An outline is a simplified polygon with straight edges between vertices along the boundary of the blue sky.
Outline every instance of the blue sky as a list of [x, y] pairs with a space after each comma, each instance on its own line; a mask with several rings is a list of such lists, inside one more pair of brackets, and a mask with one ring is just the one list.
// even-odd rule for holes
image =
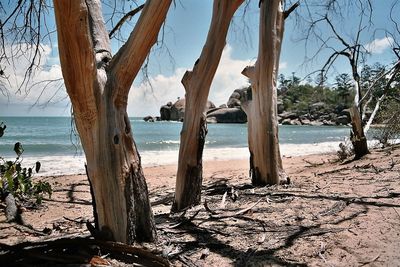
[[[149, 67], [150, 80], [152, 88], [146, 83], [142, 83], [143, 78], [139, 75], [135, 81], [129, 97], [128, 114], [132, 116], [158, 115], [159, 107], [169, 101], [173, 101], [184, 96], [184, 89], [180, 82], [185, 71], [192, 68], [194, 63], [199, 56], [207, 35], [212, 12], [212, 0], [181, 0], [182, 5], [177, 1], [177, 6], [171, 6], [164, 31], [164, 42], [172, 56], [173, 62], [164, 49], [155, 49], [151, 56]], [[247, 79], [239, 73], [246, 65], [254, 64], [257, 55], [258, 43], [258, 1], [252, 0], [244, 17], [243, 6], [237, 12], [232, 23], [223, 56], [210, 92], [210, 99], [217, 105], [226, 103], [233, 90], [247, 85]], [[15, 74], [10, 77], [10, 88], [11, 94], [8, 100], [3, 96], [0, 100], [0, 116], [68, 116], [70, 112], [70, 105], [64, 89], [59, 89], [59, 84], [50, 85], [40, 98], [39, 103], [33, 106], [39, 96], [41, 91], [39, 87], [33, 88], [29, 94], [15, 95], [16, 84], [20, 78], [23, 70], [17, 67], [27, 65], [22, 61], [17, 63]], [[291, 77], [293, 71], [301, 77], [316, 69], [320, 68], [329, 55], [329, 49], [321, 53], [312, 63], [304, 64], [306, 53], [310, 56], [317, 47], [317, 43], [310, 41], [306, 50], [304, 42], [300, 41], [304, 27], [296, 19], [296, 15], [287, 19], [279, 72]], [[370, 49], [371, 54], [368, 58], [368, 63], [380, 62], [387, 63], [393, 58], [390, 52], [390, 38], [387, 38], [381, 29], [389, 28], [388, 15], [392, 0], [376, 1], [373, 17], [373, 26], [362, 35], [362, 43]], [[56, 42], [45, 43], [41, 69], [36, 72], [32, 82], [36, 83], [42, 80], [60, 78], [61, 73]], [[350, 40], [354, 33], [359, 18], [357, 14], [349, 12], [339, 19], [332, 18], [342, 33]], [[332, 78], [336, 74], [350, 71], [346, 60], [339, 60], [331, 74]], [[307, 11], [304, 4], [298, 8], [298, 13], [304, 17]], [[330, 35], [328, 27], [321, 26], [320, 31], [321, 35]], [[55, 27], [51, 11], [48, 18], [49, 25]], [[131, 26], [127, 25], [123, 29], [124, 34], [129, 34]], [[120, 43], [113, 41], [113, 51], [117, 50]], [[106, 8], [103, 13], [107, 14], [111, 11]], [[43, 105], [50, 98], [50, 103]], [[245, 20], [247, 28], [243, 27]]]

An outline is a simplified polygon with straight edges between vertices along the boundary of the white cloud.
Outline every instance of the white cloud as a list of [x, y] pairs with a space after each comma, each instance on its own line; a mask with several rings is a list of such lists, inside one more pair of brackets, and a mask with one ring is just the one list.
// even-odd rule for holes
[[[8, 81], [3, 81], [3, 84], [9, 92], [9, 98], [1, 97], [1, 105], [0, 110], [1, 114], [10, 115], [34, 115], [30, 113], [33, 104], [39, 105], [43, 104], [53, 108], [52, 111], [54, 111], [54, 106], [61, 106], [64, 111], [67, 104], [65, 90], [59, 88], [63, 85], [62, 81], [54, 82], [48, 84], [46, 81], [56, 80], [62, 78], [61, 68], [53, 53], [53, 49], [48, 45], [42, 45], [40, 49], [40, 61], [38, 67], [33, 69], [29, 83], [21, 88], [20, 87], [24, 79], [26, 70], [30, 64], [29, 54], [33, 51], [32, 47], [27, 44], [20, 44], [17, 46], [6, 46], [6, 52], [10, 54], [11, 50], [18, 53], [9, 63], [4, 61], [4, 66]], [[42, 115], [56, 115], [58, 114], [51, 114], [42, 108]], [[40, 113], [40, 109], [36, 108], [35, 114]], [[29, 93], [25, 91], [29, 89]], [[20, 89], [21, 92], [16, 92]]]
[[[153, 92], [148, 85], [142, 83], [138, 86], [133, 87], [129, 96], [128, 114], [132, 116], [159, 115], [159, 110], [160, 106], [165, 104], [169, 101], [173, 102], [179, 97], [184, 97], [185, 93], [181, 80], [185, 72], [188, 68], [177, 68], [172, 76], [165, 76], [161, 74], [151, 78], [150, 80], [153, 87]], [[238, 60], [232, 58], [232, 50], [231, 46], [227, 45], [223, 52], [220, 63], [210, 89], [209, 99], [216, 105], [218, 106], [227, 102], [229, 97], [234, 90], [243, 86], [247, 85], [247, 78], [240, 73], [248, 65], [255, 64], [250, 60]]]
[[[24, 71], [30, 62], [22, 57], [16, 59], [15, 66], [19, 66], [10, 77], [11, 88], [10, 88], [10, 100], [0, 97], [0, 114], [5, 115], [27, 115], [31, 107], [37, 100], [39, 96], [42, 104], [52, 98], [52, 101], [57, 103], [48, 105], [45, 109], [41, 110], [35, 107], [36, 112], [31, 111], [30, 115], [69, 115], [69, 101], [66, 97], [65, 88], [58, 91], [60, 83], [49, 85], [41, 96], [40, 95], [45, 84], [40, 84], [31, 90], [29, 94], [15, 94], [19, 84], [23, 81]], [[174, 102], [179, 97], [184, 97], [185, 93], [181, 80], [186, 70], [192, 67], [186, 67], [184, 68], [177, 68], [172, 75], [168, 76], [159, 74], [150, 78], [153, 89], [147, 84], [143, 83], [132, 86], [129, 96], [128, 113], [131, 116], [159, 115], [159, 108], [163, 105], [170, 101]], [[218, 106], [227, 102], [229, 97], [235, 89], [248, 85], [248, 79], [240, 73], [246, 66], [255, 64], [254, 60], [240, 60], [232, 58], [232, 47], [227, 45], [223, 52], [220, 63], [210, 89], [209, 99]], [[61, 68], [52, 48], [44, 44], [43, 48], [41, 62], [38, 70], [33, 74], [31, 84], [36, 84], [41, 81], [62, 78]], [[287, 67], [287, 62], [282, 62], [279, 67], [282, 69]], [[57, 108], [61, 113], [52, 112]], [[13, 69], [10, 65], [6, 69]], [[66, 98], [60, 102], [55, 101]], [[52, 96], [56, 94], [55, 98]]]
[[280, 62], [279, 67], [279, 73], [281, 73], [281, 69], [282, 70], [287, 68], [288, 64], [287, 62]]
[[391, 37], [385, 37], [381, 39], [378, 38], [369, 43], [365, 45], [366, 50], [372, 54], [381, 54], [388, 48], [393, 44], [393, 38]]
[[159, 115], [159, 110], [160, 106], [165, 104], [169, 101], [173, 102], [179, 97], [184, 97], [184, 88], [180, 81], [186, 70], [182, 68], [177, 68], [172, 76], [165, 76], [160, 74], [150, 78], [152, 89], [148, 83], [142, 83], [137, 86], [132, 86], [129, 96], [128, 109], [128, 114], [131, 116]]

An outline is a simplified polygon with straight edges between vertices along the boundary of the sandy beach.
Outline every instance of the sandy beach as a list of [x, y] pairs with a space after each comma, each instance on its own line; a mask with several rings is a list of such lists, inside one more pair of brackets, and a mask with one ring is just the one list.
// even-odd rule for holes
[[[335, 154], [326, 154], [290, 157], [283, 157], [284, 167], [291, 180], [291, 185], [256, 188], [252, 187], [248, 175], [248, 160], [204, 161], [204, 175], [202, 204], [192, 208], [184, 214], [172, 215], [169, 212], [172, 201], [175, 183], [176, 165], [168, 165], [144, 168], [158, 231], [158, 242], [155, 248], [175, 266], [302, 266], [397, 266], [400, 261], [400, 148], [375, 150], [360, 161], [338, 162]], [[89, 234], [84, 222], [93, 220], [90, 194], [87, 179], [83, 174], [40, 178], [50, 182], [55, 190], [50, 200], [46, 199], [38, 210], [26, 206], [22, 215], [25, 223], [31, 225], [32, 229], [18, 225], [6, 223], [2, 212], [0, 219], [0, 242], [8, 245], [29, 241], [44, 240], [64, 236]], [[114, 262], [113, 266], [126, 266], [121, 263]]]

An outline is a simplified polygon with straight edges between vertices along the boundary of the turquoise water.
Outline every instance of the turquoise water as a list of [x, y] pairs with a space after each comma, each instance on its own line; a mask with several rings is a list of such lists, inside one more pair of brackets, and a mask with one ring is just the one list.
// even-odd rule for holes
[[[7, 158], [14, 158], [13, 145], [17, 142], [21, 142], [24, 149], [24, 160], [29, 163], [35, 159], [38, 159], [45, 163], [52, 163], [47, 168], [48, 173], [64, 173], [67, 166], [71, 173], [83, 171], [84, 156], [79, 143], [79, 138], [73, 130], [71, 118], [65, 117], [0, 117], [0, 122], [4, 122], [7, 126], [4, 136], [0, 140], [0, 155]], [[131, 118], [134, 136], [144, 165], [155, 165], [177, 163], [179, 144], [179, 136], [182, 124], [178, 122], [164, 122], [146, 123], [140, 118]], [[336, 149], [339, 142], [343, 141], [349, 134], [349, 127], [279, 126], [279, 133], [282, 155], [297, 155], [319, 153]], [[219, 159], [242, 158], [248, 157], [247, 142], [247, 124], [209, 124], [204, 155], [205, 159]]]
[[[13, 155], [12, 148], [15, 142], [21, 142], [25, 150], [24, 155], [37, 155], [41, 156], [52, 155], [73, 155], [81, 153], [81, 149], [77, 135], [73, 130], [71, 119], [66, 117], [5, 117], [0, 118], [7, 126], [4, 136], [0, 140], [0, 151], [1, 155]], [[163, 122], [147, 123], [139, 118], [131, 118], [134, 137], [138, 147], [139, 151], [151, 151], [178, 150], [179, 146], [179, 133], [183, 124], [176, 122]], [[337, 141], [342, 141], [348, 134], [350, 130], [346, 127], [324, 127], [288, 126], [280, 126], [279, 131], [280, 142], [283, 144], [310, 144]], [[247, 124], [209, 124], [206, 146], [208, 148], [232, 148], [247, 147]]]

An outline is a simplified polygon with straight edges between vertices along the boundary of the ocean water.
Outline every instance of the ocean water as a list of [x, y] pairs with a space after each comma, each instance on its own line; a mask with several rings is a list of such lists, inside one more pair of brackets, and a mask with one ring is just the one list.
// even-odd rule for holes
[[[0, 117], [0, 122], [4, 122], [7, 126], [4, 136], [0, 138], [0, 156], [11, 161], [15, 156], [13, 149], [15, 142], [21, 142], [24, 148], [23, 159], [25, 166], [33, 165], [37, 159], [42, 163], [42, 169], [39, 175], [55, 175], [84, 173], [84, 166], [85, 158], [79, 142], [79, 138], [74, 129], [71, 118], [65, 117]], [[144, 166], [149, 166], [171, 164], [176, 164], [178, 160], [179, 139], [182, 123], [176, 122], [162, 122], [148, 123], [139, 118], [131, 118], [133, 133]], [[349, 127], [285, 126], [279, 126], [279, 133], [281, 154], [287, 156], [303, 155], [337, 151], [339, 143], [345, 140], [349, 133]], [[220, 160], [248, 158], [249, 154], [247, 146], [247, 124], [209, 124], [204, 153], [204, 160]]]

